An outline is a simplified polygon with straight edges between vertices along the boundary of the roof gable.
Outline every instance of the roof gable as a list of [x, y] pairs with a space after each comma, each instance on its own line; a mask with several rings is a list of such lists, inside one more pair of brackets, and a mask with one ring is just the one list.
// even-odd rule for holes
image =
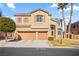
[[41, 11], [46, 13], [50, 16], [52, 15], [45, 10], [43, 9], [38, 9], [31, 12], [32, 13], [36, 13], [34, 12]]
[[41, 11], [46, 13], [50, 16], [53, 14], [51, 14], [45, 10], [43, 9], [37, 9], [29, 13], [16, 13], [15, 16], [19, 16], [24, 15], [22, 16], [27, 15], [32, 15], [30, 14], [34, 13], [38, 11]]

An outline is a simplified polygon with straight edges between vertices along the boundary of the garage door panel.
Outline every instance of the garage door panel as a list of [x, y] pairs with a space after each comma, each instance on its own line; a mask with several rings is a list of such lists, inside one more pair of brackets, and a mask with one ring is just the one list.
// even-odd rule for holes
[[32, 40], [36, 39], [36, 35], [35, 32], [26, 32], [22, 33], [18, 33], [21, 37], [23, 40]]
[[41, 40], [47, 40], [48, 39], [48, 35], [47, 32], [39, 32], [38, 35], [38, 39]]

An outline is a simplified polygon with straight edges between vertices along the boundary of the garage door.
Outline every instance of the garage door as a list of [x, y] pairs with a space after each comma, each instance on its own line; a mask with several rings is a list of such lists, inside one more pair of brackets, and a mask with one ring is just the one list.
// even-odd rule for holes
[[38, 39], [41, 40], [47, 40], [48, 38], [48, 33], [46, 32], [38, 32]]
[[18, 32], [18, 33], [21, 37], [23, 40], [35, 40], [36, 38], [36, 33], [34, 32]]

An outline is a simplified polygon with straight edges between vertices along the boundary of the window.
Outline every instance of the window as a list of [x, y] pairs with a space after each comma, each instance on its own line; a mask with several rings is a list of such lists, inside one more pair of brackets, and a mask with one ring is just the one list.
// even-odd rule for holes
[[62, 30], [61, 28], [58, 28], [58, 35], [59, 35], [63, 34], [62, 33], [61, 34]]
[[61, 31], [58, 31], [58, 35], [61, 35]]
[[78, 27], [78, 24], [76, 24], [76, 27]]
[[51, 30], [54, 30], [55, 28], [55, 26], [53, 24], [51, 27]]
[[24, 18], [24, 22], [28, 23], [26, 22], [28, 22], [28, 18]]
[[66, 36], [68, 39], [68, 34]]
[[54, 35], [54, 31], [51, 31], [51, 35], [53, 36]]
[[76, 28], [75, 24], [74, 26], [73, 24], [73, 28]]
[[21, 22], [21, 18], [17, 18], [17, 22], [21, 23], [19, 22]]
[[44, 16], [42, 15], [37, 15], [36, 17], [36, 21], [39, 22], [43, 22], [44, 20]]

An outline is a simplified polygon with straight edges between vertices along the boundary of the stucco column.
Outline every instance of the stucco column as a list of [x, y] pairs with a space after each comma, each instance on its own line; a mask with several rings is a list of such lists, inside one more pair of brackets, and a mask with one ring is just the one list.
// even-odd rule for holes
[[51, 28], [49, 26], [48, 31], [48, 37], [51, 36]]
[[36, 32], [36, 40], [38, 40], [38, 32]]
[[55, 33], [57, 39], [58, 36], [58, 31], [56, 26]]

